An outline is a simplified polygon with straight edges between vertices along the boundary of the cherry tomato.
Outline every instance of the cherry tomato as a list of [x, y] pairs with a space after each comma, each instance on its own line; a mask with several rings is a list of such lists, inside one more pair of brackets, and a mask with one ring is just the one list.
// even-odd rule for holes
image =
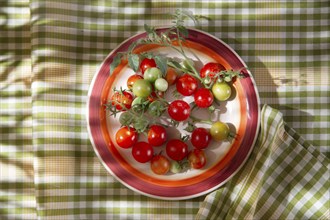
[[132, 90], [134, 95], [138, 97], [147, 97], [151, 94], [152, 90], [152, 85], [146, 80], [142, 79], [137, 79], [133, 85]]
[[221, 71], [226, 70], [224, 66], [219, 63], [210, 62], [206, 64], [205, 64], [200, 71], [200, 75], [203, 79], [204, 78], [207, 76], [212, 80], [215, 76], [215, 74]]
[[134, 84], [136, 80], [140, 79], [144, 79], [143, 78], [141, 75], [133, 74], [135, 75], [131, 75], [127, 80], [127, 87], [130, 89], [132, 89], [133, 85]]
[[182, 100], [174, 100], [168, 107], [168, 113], [170, 117], [174, 120], [179, 121], [183, 121], [187, 119], [189, 117], [190, 113], [190, 107], [188, 103]]
[[165, 79], [168, 83], [168, 85], [174, 85], [172, 84], [176, 83], [176, 81], [178, 77], [178, 73], [173, 68], [169, 67], [167, 70], [166, 77], [165, 75]]
[[137, 142], [138, 138], [138, 134], [134, 128], [126, 126], [125, 126], [123, 127], [122, 127], [117, 131], [115, 136], [116, 140], [116, 142], [120, 147], [125, 148], [129, 148], [131, 147]]
[[153, 146], [159, 146], [163, 145], [166, 141], [167, 139], [167, 135], [166, 130], [163, 126], [159, 125], [152, 125], [149, 130], [148, 133], [148, 142]]
[[225, 123], [218, 121], [214, 123], [213, 123], [210, 129], [210, 133], [213, 139], [217, 141], [221, 141], [227, 139], [230, 133], [230, 131], [229, 126]]
[[168, 88], [168, 82], [163, 78], [159, 78], [155, 81], [154, 86], [155, 84], [155, 89], [159, 91], [165, 92]]
[[216, 82], [212, 87], [212, 92], [215, 98], [220, 101], [224, 101], [228, 99], [231, 95], [231, 87], [225, 82]]
[[190, 164], [191, 167], [195, 169], [199, 169], [203, 168], [206, 164], [207, 161], [206, 156], [203, 150], [197, 149], [193, 149], [193, 150], [189, 152], [188, 156], [188, 160]]
[[202, 149], [207, 148], [211, 140], [211, 136], [208, 130], [204, 128], [195, 128], [191, 135], [191, 142], [194, 147], [198, 149]]
[[133, 98], [132, 94], [126, 91], [121, 92], [117, 91], [111, 96], [112, 105], [116, 107], [117, 110], [123, 110], [130, 109], [132, 104]]
[[209, 89], [205, 88], [201, 88], [196, 91], [194, 95], [194, 100], [196, 105], [201, 108], [206, 108], [212, 105], [214, 98], [212, 93]]
[[140, 70], [142, 73], [143, 75], [145, 71], [145, 70], [152, 67], [156, 67], [157, 66], [155, 60], [153, 59], [145, 58], [141, 61], [140, 66]]
[[193, 94], [197, 89], [198, 85], [198, 83], [197, 79], [192, 76], [188, 74], [185, 74], [178, 78], [178, 79], [176, 83], [176, 88], [179, 93], [185, 96], [189, 96]]
[[159, 68], [155, 67], [149, 67], [151, 68], [147, 68], [144, 73], [144, 79], [150, 82], [150, 83], [154, 83], [157, 79], [161, 78], [162, 74], [162, 73]]
[[141, 141], [142, 142], [136, 142], [138, 143], [134, 144], [132, 148], [132, 152], [133, 158], [137, 161], [141, 163], [145, 163], [151, 160], [153, 156], [154, 150], [153, 152], [153, 148], [149, 143]]
[[165, 174], [170, 170], [171, 164], [168, 158], [162, 155], [155, 155], [151, 160], [150, 166], [152, 171], [156, 174], [160, 175], [164, 175]]
[[176, 161], [179, 161], [183, 159], [187, 156], [188, 152], [188, 146], [186, 143], [179, 139], [173, 139], [169, 141], [166, 146], [166, 152], [168, 156], [172, 159]]

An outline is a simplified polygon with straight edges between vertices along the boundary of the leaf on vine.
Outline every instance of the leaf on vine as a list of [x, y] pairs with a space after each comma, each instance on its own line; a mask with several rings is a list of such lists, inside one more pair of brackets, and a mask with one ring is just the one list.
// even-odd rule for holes
[[170, 60], [168, 60], [167, 64], [170, 66], [180, 70], [182, 69], [182, 67], [180, 63], [172, 59]]
[[188, 37], [189, 31], [188, 33], [188, 29], [183, 26], [179, 25], [181, 26], [176, 27], [178, 28], [178, 30], [183, 37]]
[[197, 23], [196, 15], [195, 17], [193, 13], [194, 12], [192, 12], [188, 10], [182, 10], [181, 13], [192, 20], [193, 21], [195, 22], [193, 23]]
[[114, 70], [121, 62], [121, 61], [123, 54], [119, 53], [118, 53], [114, 56], [113, 60], [110, 65], [110, 75], [112, 74]]
[[134, 42], [129, 46], [128, 51], [128, 53], [132, 53], [132, 52], [137, 45], [141, 43], [140, 42], [139, 40]]
[[164, 77], [167, 71], [167, 58], [162, 56], [155, 56], [154, 59], [158, 68], [160, 69], [163, 75]]
[[139, 68], [140, 60], [139, 56], [136, 54], [131, 54], [133, 53], [129, 54], [128, 59], [129, 66], [136, 72]]
[[154, 28], [149, 26], [146, 24], [144, 24], [144, 28], [147, 33], [149, 34], [153, 34], [154, 32]]

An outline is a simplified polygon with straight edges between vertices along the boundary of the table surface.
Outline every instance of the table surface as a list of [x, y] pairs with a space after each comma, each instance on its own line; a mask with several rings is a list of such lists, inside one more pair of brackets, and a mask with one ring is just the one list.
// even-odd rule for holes
[[[9, 0], [0, 2], [0, 210], [0, 219], [209, 219], [271, 219], [291, 219], [295, 218], [324, 219], [330, 218], [329, 190], [330, 126], [330, 5], [328, 0], [304, 1], [247, 1], [243, 0], [209, 1], [160, 1], [156, 0], [144, 1], [71, 1]], [[262, 131], [252, 154], [243, 170], [229, 182], [209, 195], [182, 201], [165, 201], [142, 196], [125, 187], [106, 171], [96, 156], [88, 137], [85, 117], [87, 94], [92, 79], [99, 65], [112, 50], [128, 37], [144, 31], [144, 24], [155, 26], [168, 26], [172, 24], [168, 15], [177, 9], [185, 9], [205, 17], [197, 28], [210, 33], [225, 42], [241, 56], [254, 76], [260, 96], [262, 112]]]

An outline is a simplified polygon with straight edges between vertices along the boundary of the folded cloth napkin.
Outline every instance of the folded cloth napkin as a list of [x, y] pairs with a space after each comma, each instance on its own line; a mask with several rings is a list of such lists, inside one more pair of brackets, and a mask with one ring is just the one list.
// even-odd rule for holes
[[261, 112], [261, 130], [255, 146], [251, 155], [244, 167], [228, 182], [222, 187], [207, 196], [201, 206], [197, 215], [196, 219], [330, 219], [330, 202], [329, 159], [304, 140], [292, 129], [287, 126], [283, 120], [282, 114], [268, 105], [264, 105]]

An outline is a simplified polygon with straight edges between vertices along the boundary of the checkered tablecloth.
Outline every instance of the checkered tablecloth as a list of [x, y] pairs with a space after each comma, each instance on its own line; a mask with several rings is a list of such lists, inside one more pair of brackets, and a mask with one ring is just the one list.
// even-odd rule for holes
[[[43, 0], [0, 0], [0, 219], [195, 219], [330, 219], [330, 186], [329, 179], [330, 137], [330, 2], [326, 0], [307, 0], [295, 1], [274, 0], [268, 1], [247, 0], [195, 1], [189, 0], [174, 1], [145, 0], [141, 1], [95, 0], [91, 1]], [[262, 105], [261, 131], [254, 149], [245, 166], [227, 183], [209, 195], [182, 201], [162, 201], [142, 196], [125, 187], [107, 172], [96, 157], [88, 137], [85, 116], [87, 91], [97, 68], [111, 50], [128, 37], [142, 32], [144, 23], [154, 26], [169, 26], [172, 22], [166, 14], [171, 13], [176, 9], [186, 9], [205, 17], [198, 29], [208, 32], [230, 45], [244, 60], [253, 74], [259, 91]]]

